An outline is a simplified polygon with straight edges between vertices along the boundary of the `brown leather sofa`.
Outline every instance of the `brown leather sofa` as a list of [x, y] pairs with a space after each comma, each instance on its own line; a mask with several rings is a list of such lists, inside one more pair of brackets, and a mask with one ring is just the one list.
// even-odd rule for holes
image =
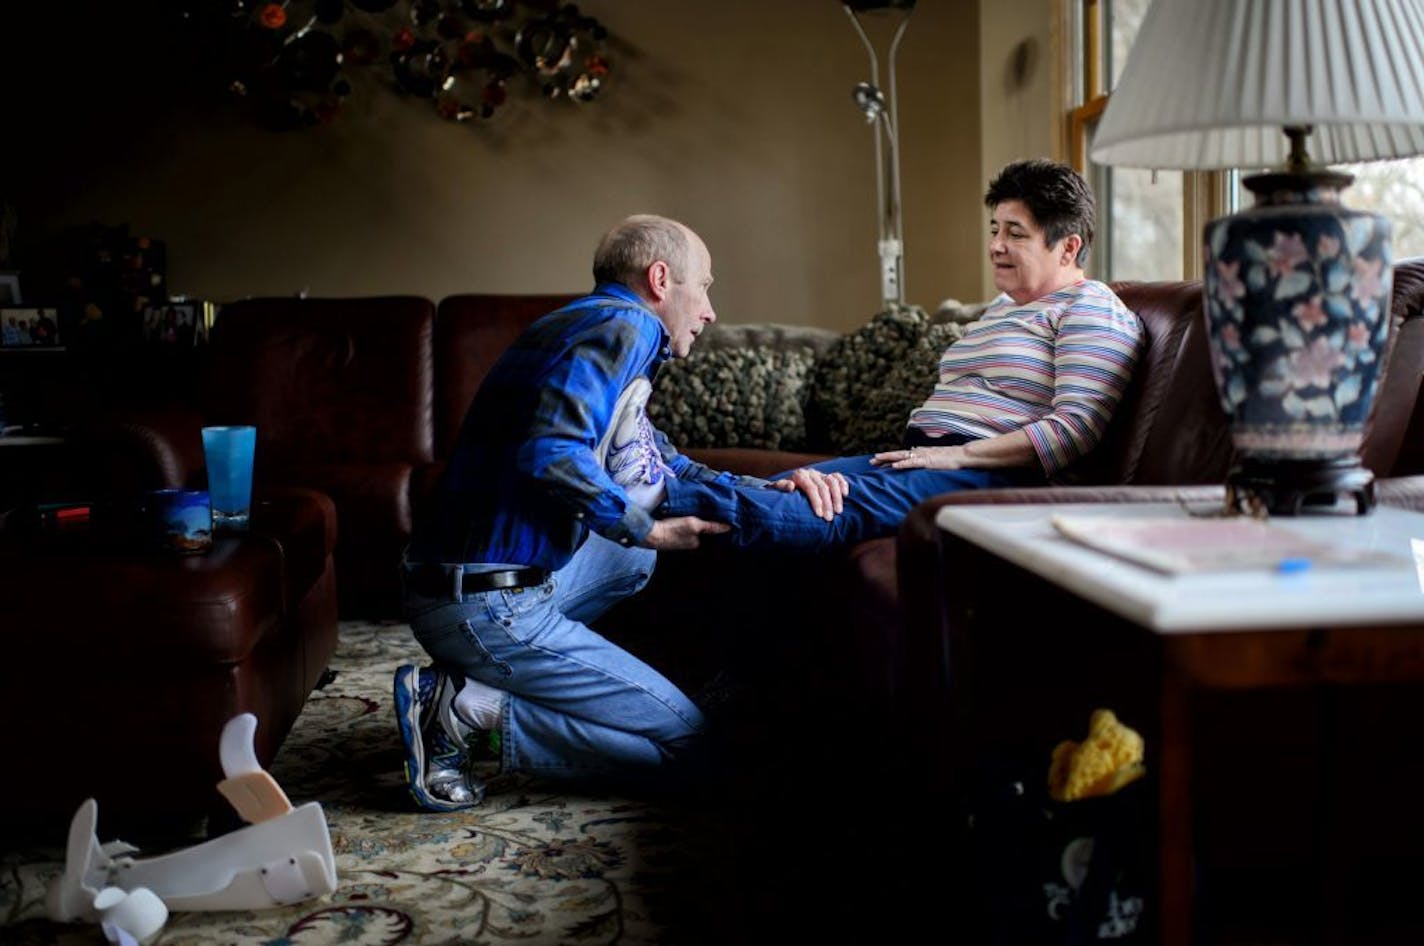
[[420, 297], [402, 296], [342, 299], [252, 298], [224, 305], [207, 353], [207, 364], [197, 404], [166, 404], [116, 418], [102, 415], [82, 432], [88, 461], [104, 491], [127, 495], [143, 489], [204, 485], [206, 476], [199, 430], [205, 424], [254, 424], [258, 432], [254, 475], [257, 492], [294, 484], [320, 491], [332, 499], [337, 515], [336, 578], [342, 615], [390, 616], [398, 612], [397, 565], [410, 531], [415, 510], [431, 492], [479, 382], [501, 352], [528, 323], [567, 300], [564, 296], [454, 296], [437, 305]]
[[[415, 512], [431, 493], [475, 389], [495, 359], [524, 326], [569, 296], [456, 295], [435, 303], [416, 297], [338, 299], [254, 298], [224, 306], [213, 334], [205, 394], [197, 408], [171, 408], [124, 427], [120, 443], [106, 442], [109, 481], [147, 488], [202, 484], [204, 475], [197, 430], [202, 423], [249, 423], [258, 426], [257, 477], [259, 488], [287, 483], [324, 492], [334, 500], [339, 524], [335, 563], [342, 615], [398, 613], [396, 566]], [[888, 537], [856, 547], [835, 560], [810, 563], [731, 556], [716, 549], [664, 556], [651, 585], [608, 623], [681, 659], [681, 646], [659, 630], [684, 619], [703, 626], [740, 620], [717, 609], [756, 595], [780, 602], [751, 609], [794, 624], [826, 622], [849, 637], [829, 644], [888, 690], [900, 619], [896, 540]], [[1141, 367], [1100, 449], [1063, 477], [1086, 497], [1123, 485], [1221, 484], [1231, 466], [1231, 447], [1209, 368], [1199, 282], [1136, 283], [1114, 287], [1146, 324], [1149, 345]], [[1424, 433], [1424, 419], [1415, 407], [1424, 360], [1424, 324], [1418, 317], [1424, 293], [1424, 258], [1397, 266], [1393, 312], [1399, 327], [1364, 453], [1366, 463], [1380, 478], [1424, 469]], [[740, 448], [691, 449], [687, 453], [716, 467], [763, 475], [791, 468], [823, 455]]]
[[[658, 656], [673, 665], [689, 656], [680, 650], [670, 654], [658, 627], [692, 622], [722, 638], [722, 629], [738, 629], [732, 640], [699, 659], [726, 662], [725, 650], [746, 650], [740, 641], [776, 642], [799, 669], [808, 651], [822, 655], [832, 688], [850, 683], [858, 692], [857, 703], [875, 713], [889, 713], [905, 678], [933, 666], [923, 648], [907, 647], [902, 595], [914, 599], [923, 619], [907, 633], [921, 646], [931, 600], [936, 600], [944, 577], [934, 566], [934, 513], [943, 504], [1000, 501], [1131, 501], [1136, 498], [1221, 502], [1234, 455], [1211, 374], [1199, 282], [1121, 282], [1113, 287], [1144, 322], [1149, 344], [1135, 378], [1099, 449], [1047, 488], [949, 494], [929, 500], [914, 511], [899, 535], [862, 543], [829, 560], [806, 562], [783, 556], [739, 557], [712, 550], [663, 557], [648, 589], [622, 608], [620, 632], [638, 631]], [[1362, 452], [1364, 464], [1376, 474], [1379, 501], [1424, 506], [1424, 479], [1398, 479], [1424, 470], [1424, 316], [1424, 257], [1397, 264], [1392, 308], [1395, 330], [1386, 374]], [[756, 450], [688, 450], [716, 467], [763, 474], [787, 469], [818, 457]], [[884, 715], [873, 715], [869, 725], [889, 724]]]

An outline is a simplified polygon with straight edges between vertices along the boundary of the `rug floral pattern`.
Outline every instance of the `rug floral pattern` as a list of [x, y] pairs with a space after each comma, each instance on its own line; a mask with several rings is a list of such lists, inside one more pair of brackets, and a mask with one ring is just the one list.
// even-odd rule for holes
[[[515, 779], [494, 787], [485, 804], [469, 811], [437, 814], [419, 811], [407, 795], [401, 773], [402, 751], [394, 722], [390, 683], [396, 665], [423, 660], [418, 646], [402, 624], [345, 622], [332, 668], [336, 678], [312, 695], [270, 770], [295, 803], [319, 799], [329, 821], [340, 886], [333, 895], [286, 908], [240, 913], [175, 912], [153, 942], [168, 946], [305, 946], [338, 943], [360, 946], [450, 943], [659, 943], [685, 938], [668, 928], [659, 903], [674, 879], [705, 858], [708, 837], [682, 807], [673, 819], [659, 802], [592, 794], [557, 784]], [[44, 896], [47, 883], [62, 869], [62, 837], [51, 850], [6, 851], [0, 865], [0, 941], [9, 944], [103, 944], [97, 924], [59, 925], [45, 919]], [[104, 833], [103, 811], [99, 813], [99, 840], [114, 840]]]

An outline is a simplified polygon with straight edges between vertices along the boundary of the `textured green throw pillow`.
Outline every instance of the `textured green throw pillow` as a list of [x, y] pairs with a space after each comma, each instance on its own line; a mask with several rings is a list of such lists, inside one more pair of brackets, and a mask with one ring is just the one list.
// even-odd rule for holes
[[841, 338], [816, 360], [812, 373], [806, 411], [808, 436], [814, 447], [845, 455], [871, 453], [900, 446], [909, 414], [924, 402], [937, 380], [939, 358], [947, 346], [962, 336], [963, 326], [954, 322], [935, 323], [920, 307], [906, 306], [883, 311], [860, 329]]
[[743, 447], [791, 450], [807, 449], [805, 414], [806, 383], [816, 354], [810, 347], [772, 348], [757, 346], [694, 350], [687, 358], [665, 362], [658, 376], [648, 406], [649, 419], [678, 447]]

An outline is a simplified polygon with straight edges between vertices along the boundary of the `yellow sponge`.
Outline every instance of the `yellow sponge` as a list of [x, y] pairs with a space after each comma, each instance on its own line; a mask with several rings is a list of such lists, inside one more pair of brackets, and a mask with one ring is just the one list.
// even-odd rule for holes
[[1049, 795], [1055, 800], [1069, 801], [1112, 793], [1143, 775], [1144, 742], [1140, 734], [1120, 722], [1110, 710], [1098, 709], [1090, 716], [1087, 739], [1080, 744], [1069, 741], [1060, 742], [1053, 751], [1048, 778]]

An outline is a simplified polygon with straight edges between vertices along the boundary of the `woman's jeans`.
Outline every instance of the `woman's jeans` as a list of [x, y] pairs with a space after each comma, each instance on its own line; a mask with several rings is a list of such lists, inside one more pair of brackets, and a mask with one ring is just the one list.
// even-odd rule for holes
[[900, 470], [870, 465], [870, 454], [833, 459], [812, 465], [813, 469], [844, 474], [851, 488], [844, 500], [843, 512], [828, 522], [815, 514], [803, 493], [667, 478], [667, 499], [656, 510], [659, 518], [691, 515], [733, 526], [726, 539], [738, 547], [762, 547], [815, 552], [894, 534], [914, 506], [932, 496], [951, 491], [1044, 484], [1041, 472], [1023, 469]]
[[651, 774], [690, 748], [704, 726], [701, 711], [663, 675], [585, 626], [614, 604], [641, 589], [652, 575], [656, 554], [652, 549], [625, 548], [591, 532], [570, 561], [541, 586], [466, 594], [458, 600], [431, 598], [406, 591], [404, 611], [416, 638], [440, 668], [453, 675], [464, 675], [507, 692], [501, 729], [503, 770], [558, 777]]

